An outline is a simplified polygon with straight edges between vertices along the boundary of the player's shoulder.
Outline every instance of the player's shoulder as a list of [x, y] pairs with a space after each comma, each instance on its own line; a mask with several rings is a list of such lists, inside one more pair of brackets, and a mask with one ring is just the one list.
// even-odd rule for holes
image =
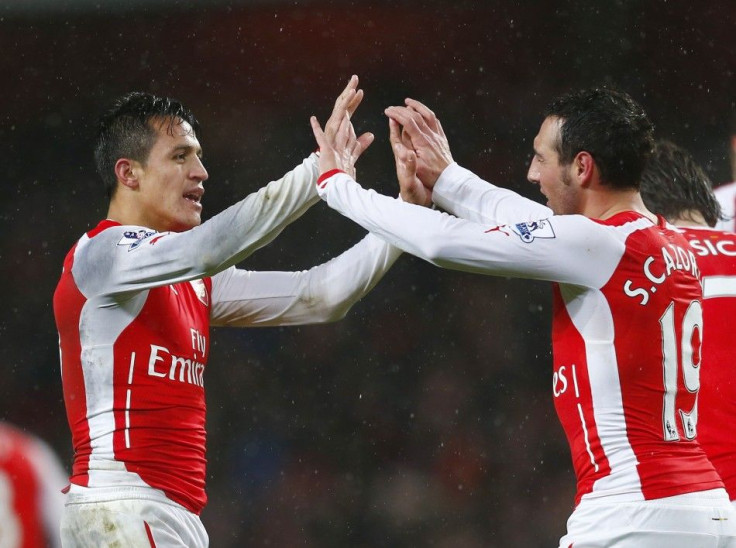
[[606, 233], [617, 239], [629, 240], [633, 234], [660, 232], [667, 229], [665, 221], [660, 218], [656, 224], [648, 217], [638, 212], [632, 211], [623, 211], [605, 219], [599, 219], [593, 218], [589, 220], [595, 225], [604, 229]]
[[596, 218], [589, 218], [589, 220], [601, 226], [620, 227], [627, 227], [632, 225], [652, 226], [653, 222], [644, 215], [635, 211], [622, 211], [604, 219]]
[[102, 221], [96, 227], [84, 234], [70, 252], [72, 256], [68, 257], [71, 268], [77, 273], [77, 277], [87, 278], [91, 276], [104, 279], [112, 273], [113, 267], [120, 259], [127, 260], [132, 259], [134, 254], [129, 253], [142, 247], [144, 243], [156, 238], [159, 233], [150, 228], [131, 225], [122, 225], [113, 221]]
[[548, 223], [552, 231], [564, 240], [578, 242], [588, 246], [593, 242], [597, 245], [602, 245], [608, 241], [617, 247], [624, 243], [631, 232], [637, 230], [638, 223], [643, 225], [640, 220], [619, 215], [606, 219], [593, 218], [580, 214], [565, 214], [561, 215], [554, 215], [536, 223]]
[[94, 244], [91, 247], [106, 247], [125, 248], [129, 250], [137, 248], [145, 240], [157, 234], [157, 231], [147, 227], [134, 225], [123, 225], [117, 222], [109, 220], [103, 220], [94, 228], [86, 233], [79, 242]]
[[101, 221], [92, 229], [85, 234], [88, 238], [94, 238], [98, 236], [103, 235], [110, 237], [114, 235], [125, 235], [130, 238], [134, 238], [138, 239], [149, 236], [155, 233], [155, 230], [144, 226], [132, 225], [125, 225], [113, 220], [106, 219]]

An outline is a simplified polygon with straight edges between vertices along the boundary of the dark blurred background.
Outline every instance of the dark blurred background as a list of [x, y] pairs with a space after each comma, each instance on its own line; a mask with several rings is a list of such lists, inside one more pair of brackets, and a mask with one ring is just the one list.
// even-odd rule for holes
[[[62, 398], [51, 298], [65, 253], [79, 236], [106, 215], [106, 201], [92, 164], [91, 145], [95, 118], [119, 94], [136, 89], [177, 97], [193, 109], [204, 127], [200, 136], [209, 173], [205, 209], [208, 217], [292, 168], [315, 147], [307, 119], [313, 113], [324, 122], [336, 96], [352, 73], [358, 74], [367, 96], [354, 120], [358, 131], [373, 131], [378, 139], [357, 166], [360, 182], [388, 194], [396, 194], [384, 108], [411, 96], [428, 104], [441, 118], [456, 160], [485, 178], [536, 199], [541, 195], [524, 177], [545, 103], [562, 91], [601, 84], [618, 86], [643, 104], [662, 136], [688, 148], [717, 184], [730, 179], [727, 155], [728, 120], [736, 99], [736, 10], [731, 0], [694, 2], [626, 0], [603, 2], [528, 1], [295, 1], [223, 2], [7, 0], [0, 5], [0, 66], [6, 82], [0, 92], [0, 135], [4, 198], [0, 207], [0, 268], [8, 295], [0, 317], [0, 416], [46, 438], [69, 467], [71, 451]], [[403, 547], [556, 546], [572, 507], [575, 486], [568, 449], [550, 399], [550, 285], [440, 270], [406, 255], [344, 321], [325, 326], [215, 331], [207, 375], [208, 411], [209, 504], [202, 516], [214, 546]], [[271, 244], [240, 265], [251, 270], [299, 270], [321, 263], [359, 240], [363, 230], [319, 203]]]

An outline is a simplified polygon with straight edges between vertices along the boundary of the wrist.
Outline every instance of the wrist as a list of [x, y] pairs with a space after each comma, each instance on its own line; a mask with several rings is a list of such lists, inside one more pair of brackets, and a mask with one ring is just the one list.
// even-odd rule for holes
[[338, 173], [345, 173], [342, 169], [333, 168], [335, 169], [330, 169], [321, 174], [317, 180], [317, 186], [321, 187], [325, 186], [322, 184], [328, 179]]

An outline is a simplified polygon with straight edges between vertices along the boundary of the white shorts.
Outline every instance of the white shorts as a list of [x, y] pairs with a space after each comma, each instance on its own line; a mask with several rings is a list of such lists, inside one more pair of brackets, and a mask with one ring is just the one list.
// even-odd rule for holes
[[567, 523], [567, 534], [560, 539], [560, 548], [725, 548], [736, 548], [736, 509], [723, 489], [711, 490], [652, 500], [631, 502], [613, 501], [606, 499], [584, 499], [573, 512]]
[[62, 548], [95, 548], [111, 546], [130, 548], [207, 548], [209, 544], [208, 535], [199, 517], [182, 506], [169, 500], [163, 501], [148, 495], [148, 491], [136, 488], [94, 489], [72, 486], [62, 516], [60, 529]]

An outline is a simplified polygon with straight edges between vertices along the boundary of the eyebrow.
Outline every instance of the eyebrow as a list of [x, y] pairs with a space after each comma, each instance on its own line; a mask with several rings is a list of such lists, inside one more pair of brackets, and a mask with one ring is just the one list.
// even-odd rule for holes
[[195, 153], [200, 159], [203, 158], [203, 151], [201, 147], [195, 147], [191, 145], [177, 145], [171, 150], [171, 154], [174, 154], [178, 152], [187, 152], [194, 151]]

